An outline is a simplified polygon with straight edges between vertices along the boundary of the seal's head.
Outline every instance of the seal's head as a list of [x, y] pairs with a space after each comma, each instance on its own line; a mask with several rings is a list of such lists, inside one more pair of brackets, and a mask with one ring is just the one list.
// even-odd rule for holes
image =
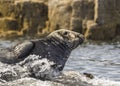
[[82, 43], [83, 43], [84, 39], [84, 36], [82, 34], [72, 31], [64, 29], [59, 29], [61, 30], [57, 30], [53, 32], [49, 35], [47, 36], [50, 37], [51, 37], [55, 39], [60, 41], [62, 43], [66, 43], [64, 44], [68, 45], [69, 48], [74, 49], [75, 48]]

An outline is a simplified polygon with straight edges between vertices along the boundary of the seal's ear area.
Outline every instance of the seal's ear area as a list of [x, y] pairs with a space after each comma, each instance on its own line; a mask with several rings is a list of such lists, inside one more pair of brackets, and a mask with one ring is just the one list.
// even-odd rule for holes
[[54, 31], [47, 36], [47, 37], [51, 37], [56, 38], [62, 40], [63, 40], [63, 36], [61, 36], [61, 30], [57, 30], [55, 31]]
[[84, 35], [80, 34], [79, 36], [80, 42], [80, 44], [84, 42], [85, 38]]

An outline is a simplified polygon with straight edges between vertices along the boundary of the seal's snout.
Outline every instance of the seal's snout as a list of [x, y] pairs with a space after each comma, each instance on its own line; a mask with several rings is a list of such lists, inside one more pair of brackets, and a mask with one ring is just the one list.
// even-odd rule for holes
[[80, 34], [79, 33], [79, 37], [78, 35], [80, 42], [81, 43], [83, 43], [85, 39], [84, 35]]

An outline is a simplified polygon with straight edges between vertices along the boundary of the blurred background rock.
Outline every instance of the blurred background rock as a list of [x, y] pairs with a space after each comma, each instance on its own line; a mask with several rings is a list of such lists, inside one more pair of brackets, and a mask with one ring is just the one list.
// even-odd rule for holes
[[13, 37], [30, 36], [43, 36], [55, 30], [63, 28], [68, 29], [79, 32], [84, 34], [86, 38], [94, 40], [111, 40], [115, 39], [116, 40], [120, 39], [120, 1], [118, 0], [0, 0], [0, 38], [9, 38]]

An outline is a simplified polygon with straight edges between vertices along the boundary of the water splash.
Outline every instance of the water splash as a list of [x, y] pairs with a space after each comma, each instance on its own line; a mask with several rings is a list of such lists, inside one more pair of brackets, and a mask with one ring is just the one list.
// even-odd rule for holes
[[95, 78], [86, 82], [91, 83], [96, 86], [96, 85], [99, 86], [120, 86], [120, 82], [114, 81], [104, 78], [96, 78], [98, 77]]
[[[51, 61], [50, 61], [46, 58], [41, 58], [40, 56], [36, 55], [31, 55], [29, 56], [28, 56], [26, 60], [30, 59], [29, 60], [28, 62], [27, 60], [27, 64], [25, 61], [25, 67], [27, 65], [28, 70], [31, 72], [32, 72], [32, 75], [33, 73], [35, 77], [43, 79], [51, 79], [58, 76], [60, 73], [61, 72], [57, 69], [52, 67], [55, 63]], [[36, 57], [35, 58], [35, 59], [32, 58]]]

